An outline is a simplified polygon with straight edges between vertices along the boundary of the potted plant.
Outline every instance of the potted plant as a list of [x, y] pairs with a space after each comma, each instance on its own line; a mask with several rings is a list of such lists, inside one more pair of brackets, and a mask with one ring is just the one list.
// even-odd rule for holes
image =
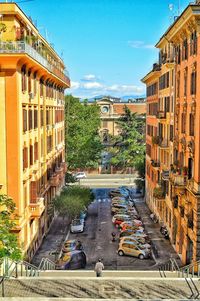
[[182, 170], [184, 176], [186, 176], [188, 172], [188, 169], [185, 165]]

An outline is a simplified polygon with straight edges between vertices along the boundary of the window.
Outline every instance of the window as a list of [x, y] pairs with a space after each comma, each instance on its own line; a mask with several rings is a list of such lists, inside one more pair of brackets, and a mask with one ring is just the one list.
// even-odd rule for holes
[[151, 157], [151, 145], [147, 144], [146, 145], [146, 152], [149, 157]]
[[38, 161], [38, 142], [35, 142], [34, 145], [34, 163], [37, 159]]
[[164, 74], [159, 78], [159, 88], [160, 90], [165, 89], [169, 87], [169, 72], [168, 72]]
[[41, 122], [40, 126], [42, 127], [44, 124], [44, 120], [43, 116], [44, 112], [43, 113], [43, 109], [41, 106], [40, 117], [40, 124]]
[[186, 38], [183, 42], [182, 47], [182, 60], [187, 60], [188, 58], [188, 43]]
[[29, 71], [28, 74], [28, 93], [31, 93], [32, 90], [31, 87], [32, 89], [31, 84], [31, 71]]
[[186, 127], [186, 115], [187, 114], [183, 113], [181, 115], [181, 133], [185, 133]]
[[158, 90], [158, 84], [156, 83], [153, 84], [147, 87], [147, 97], [152, 96], [157, 94]]
[[23, 132], [26, 132], [27, 130], [27, 111], [24, 107], [23, 109]]
[[29, 130], [33, 129], [33, 123], [32, 114], [32, 110], [30, 107], [28, 112], [29, 116]]
[[180, 97], [180, 70], [177, 75], [177, 97]]
[[197, 54], [197, 32], [195, 31], [191, 34], [190, 39], [190, 55], [194, 55]]
[[187, 84], [188, 72], [186, 67], [184, 74], [184, 96], [187, 96]]
[[44, 80], [40, 79], [40, 97], [43, 97], [43, 81]]
[[34, 90], [33, 91], [35, 96], [37, 93], [37, 72], [35, 72], [34, 75], [34, 83], [33, 88]]
[[38, 122], [37, 119], [38, 113], [37, 109], [34, 109], [34, 128], [35, 130], [38, 126]]
[[26, 67], [24, 64], [23, 67], [21, 69], [21, 82], [22, 90], [24, 93], [27, 89], [27, 85], [26, 74]]
[[192, 72], [191, 75], [191, 84], [190, 88], [191, 86], [191, 92], [190, 90], [191, 94], [192, 95], [196, 94], [196, 70]]
[[165, 97], [165, 112], [170, 112], [170, 97]]
[[31, 167], [33, 164], [33, 145], [30, 145], [29, 154], [29, 161]]
[[148, 107], [148, 114], [151, 115], [152, 115], [156, 116], [158, 111], [158, 103], [151, 103], [147, 105]]
[[173, 125], [170, 125], [170, 141], [173, 142]]
[[23, 170], [25, 170], [28, 166], [28, 149], [29, 148], [25, 147], [23, 149]]
[[189, 122], [189, 130], [190, 136], [194, 136], [194, 114], [190, 113]]

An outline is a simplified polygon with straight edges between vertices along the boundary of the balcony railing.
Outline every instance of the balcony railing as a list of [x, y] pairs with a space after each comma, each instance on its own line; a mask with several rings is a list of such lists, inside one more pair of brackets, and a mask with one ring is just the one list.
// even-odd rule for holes
[[0, 54], [5, 53], [15, 53], [13, 54], [20, 53], [25, 53], [27, 54], [35, 60], [46, 68], [51, 72], [57, 76], [68, 84], [70, 84], [69, 74], [67, 70], [65, 68], [64, 72], [63, 72], [48, 62], [46, 58], [45, 58], [35, 49], [24, 41], [13, 41], [11, 42], [0, 42]]
[[166, 119], [166, 112], [164, 111], [158, 111], [157, 116], [158, 119]]
[[44, 198], [36, 198], [36, 199], [33, 203], [33, 201], [30, 202], [29, 207], [30, 212], [32, 217], [40, 217], [43, 212], [45, 208], [44, 202]]
[[175, 173], [170, 173], [170, 178], [172, 182], [173, 182], [175, 186], [185, 186], [187, 183], [187, 176], [183, 175], [173, 174]]
[[169, 146], [169, 140], [164, 138], [160, 138], [159, 146], [162, 148], [168, 148]]
[[160, 162], [155, 160], [151, 160], [151, 163], [152, 167], [158, 168], [159, 166], [160, 168]]

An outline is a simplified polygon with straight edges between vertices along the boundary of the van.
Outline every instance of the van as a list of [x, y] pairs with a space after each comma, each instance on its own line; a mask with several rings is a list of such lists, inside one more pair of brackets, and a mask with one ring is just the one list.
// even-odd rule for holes
[[86, 264], [86, 255], [83, 251], [77, 250], [75, 250], [67, 253], [63, 253], [61, 257], [58, 261], [56, 265], [56, 269], [63, 270], [69, 270], [67, 269], [73, 270], [78, 269], [85, 268]]

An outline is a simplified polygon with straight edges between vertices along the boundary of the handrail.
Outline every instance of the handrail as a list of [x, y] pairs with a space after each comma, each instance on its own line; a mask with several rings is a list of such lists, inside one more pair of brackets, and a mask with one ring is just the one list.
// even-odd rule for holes
[[47, 258], [42, 258], [42, 259], [38, 267], [38, 270], [54, 270], [55, 268], [55, 263], [49, 259]]
[[[200, 275], [200, 260], [197, 261], [181, 268], [180, 267], [179, 273], [179, 277], [185, 277], [184, 275], [186, 274], [187, 277], [192, 276], [189, 278], [195, 277], [195, 274], [198, 278]], [[197, 271], [195, 271], [195, 267], [197, 267]]]

